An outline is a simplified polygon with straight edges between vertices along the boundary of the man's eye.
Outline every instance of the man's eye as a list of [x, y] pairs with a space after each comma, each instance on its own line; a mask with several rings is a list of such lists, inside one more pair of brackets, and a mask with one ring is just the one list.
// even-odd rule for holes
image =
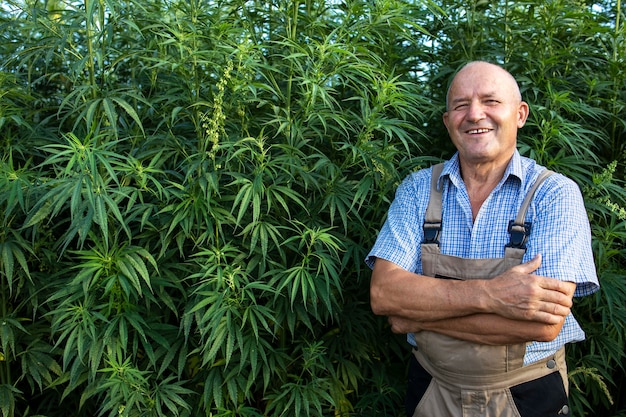
[[467, 107], [467, 104], [465, 103], [461, 104], [459, 104], [453, 109], [457, 110], [461, 110]]

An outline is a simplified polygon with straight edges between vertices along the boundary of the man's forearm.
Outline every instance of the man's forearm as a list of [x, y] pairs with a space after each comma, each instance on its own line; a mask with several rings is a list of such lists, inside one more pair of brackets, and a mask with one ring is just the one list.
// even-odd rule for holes
[[529, 321], [521, 321], [509, 319], [493, 314], [477, 314], [457, 318], [423, 322], [418, 322], [391, 316], [389, 320], [394, 332], [401, 333], [409, 333], [425, 330], [432, 331], [470, 342], [492, 345], [502, 345], [535, 341], [548, 341], [555, 338], [563, 324], [551, 325]]

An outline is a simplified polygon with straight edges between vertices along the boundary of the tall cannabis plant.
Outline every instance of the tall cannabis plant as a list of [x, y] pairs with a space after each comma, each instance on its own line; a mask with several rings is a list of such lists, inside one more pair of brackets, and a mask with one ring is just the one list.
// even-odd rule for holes
[[401, 397], [399, 378], [391, 372], [397, 342], [375, 344], [388, 329], [368, 311], [367, 278], [361, 261], [380, 226], [389, 195], [400, 178], [417, 165], [426, 141], [417, 128], [427, 104], [416, 85], [405, 80], [401, 45], [422, 30], [409, 16], [427, 13], [427, 9], [398, 2], [328, 4], [324, 2], [135, 2], [87, 1], [46, 4], [11, 2], [3, 12], [7, 25], [18, 21], [22, 40], [3, 49], [13, 117], [7, 118], [3, 162], [3, 294], [20, 303], [6, 300], [2, 397], [2, 415], [58, 415], [69, 408], [77, 415], [182, 415], [298, 416], [395, 414]]
[[368, 271], [362, 261], [374, 241], [398, 182], [411, 171], [453, 152], [441, 121], [447, 80], [457, 67], [471, 58], [501, 62], [519, 78], [533, 114], [520, 140], [520, 151], [575, 179], [584, 191], [594, 234], [594, 248], [603, 291], [575, 305], [589, 340], [569, 350], [573, 406], [577, 414], [621, 415], [626, 407], [620, 388], [624, 383], [624, 226], [624, 109], [623, 15], [620, 3], [519, 2], [379, 1], [159, 1], [6, 1], [0, 7], [0, 144], [0, 204], [3, 222], [0, 231], [0, 413], [8, 416], [381, 416], [402, 415], [407, 350], [402, 337], [392, 337], [386, 323], [369, 312]]

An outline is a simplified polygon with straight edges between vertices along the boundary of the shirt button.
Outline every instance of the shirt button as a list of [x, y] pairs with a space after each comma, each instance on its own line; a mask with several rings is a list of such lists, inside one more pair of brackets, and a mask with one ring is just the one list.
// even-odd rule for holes
[[547, 367], [550, 369], [554, 369], [556, 365], [556, 364], [555, 360], [551, 359], [547, 361]]
[[566, 405], [565, 405], [559, 410], [558, 414], [561, 415], [568, 415], [569, 413], [569, 407]]

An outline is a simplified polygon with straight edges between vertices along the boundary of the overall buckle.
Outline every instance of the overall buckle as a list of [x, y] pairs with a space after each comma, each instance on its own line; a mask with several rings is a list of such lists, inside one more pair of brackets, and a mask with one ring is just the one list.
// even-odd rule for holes
[[424, 238], [424, 242], [422, 243], [429, 244], [439, 244], [439, 236], [441, 229], [441, 222], [424, 222], [423, 228]]
[[508, 231], [510, 235], [510, 239], [508, 244], [505, 246], [515, 248], [526, 249], [526, 243], [530, 234], [532, 224], [529, 222], [525, 222], [522, 224], [516, 224], [513, 220], [509, 220]]

